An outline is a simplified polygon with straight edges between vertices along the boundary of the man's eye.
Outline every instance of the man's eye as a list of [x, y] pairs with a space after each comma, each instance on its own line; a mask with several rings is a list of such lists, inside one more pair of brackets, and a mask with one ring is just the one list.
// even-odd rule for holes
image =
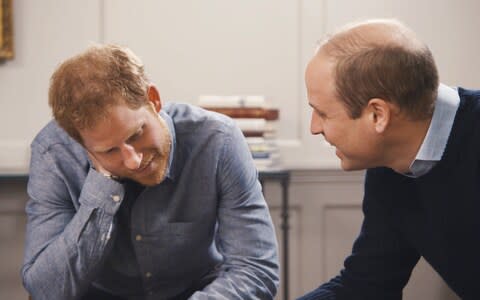
[[134, 135], [129, 138], [129, 142], [133, 142], [142, 136], [144, 129], [145, 125], [142, 125], [142, 126]]
[[315, 114], [320, 117], [320, 118], [325, 119], [326, 117], [325, 113], [319, 111], [315, 109], [314, 110]]
[[132, 136], [131, 137], [129, 140], [131, 141], [129, 142], [132, 142], [136, 140], [142, 135], [143, 131], [140, 131], [136, 133]]
[[115, 148], [110, 148], [112, 149], [109, 149], [103, 153], [107, 154], [111, 154], [115, 152]]

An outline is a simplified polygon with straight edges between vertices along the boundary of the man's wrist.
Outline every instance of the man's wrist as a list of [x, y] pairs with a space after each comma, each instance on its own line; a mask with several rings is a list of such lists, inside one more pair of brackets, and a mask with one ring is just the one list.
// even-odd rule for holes
[[92, 165], [91, 168], [97, 172], [105, 177], [116, 181], [120, 181], [122, 179], [119, 176], [113, 175], [109, 173], [103, 172], [99, 170], [96, 169], [95, 166]]
[[90, 168], [89, 172], [82, 188], [81, 204], [91, 207], [100, 208], [110, 215], [115, 215], [119, 207], [123, 200], [125, 192], [125, 187], [121, 182], [114, 180], [107, 179], [105, 175], [94, 168]]
[[103, 176], [116, 181], [120, 181], [122, 179], [118, 176], [117, 176], [107, 173], [101, 173]]

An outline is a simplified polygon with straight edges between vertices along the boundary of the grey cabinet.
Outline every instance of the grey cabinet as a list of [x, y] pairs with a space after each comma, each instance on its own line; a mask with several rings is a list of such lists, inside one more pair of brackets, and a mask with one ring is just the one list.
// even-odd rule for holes
[[[338, 170], [314, 170], [310, 171], [295, 171], [291, 173], [289, 203], [290, 226], [289, 231], [289, 282], [290, 298], [293, 299], [313, 289], [323, 282], [336, 275], [342, 267], [345, 257], [350, 253], [353, 242], [358, 234], [363, 217], [361, 209], [361, 204], [363, 193], [363, 172], [345, 172]], [[454, 300], [459, 299], [425, 261], [421, 260], [417, 265], [408, 284], [404, 291], [404, 300]], [[282, 245], [281, 222], [281, 190], [278, 184], [266, 182], [266, 197], [275, 223], [278, 241]], [[280, 292], [276, 300], [284, 300]]]

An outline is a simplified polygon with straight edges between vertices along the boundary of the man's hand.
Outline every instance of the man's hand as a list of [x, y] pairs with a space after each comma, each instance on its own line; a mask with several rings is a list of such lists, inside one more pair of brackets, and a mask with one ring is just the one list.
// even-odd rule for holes
[[101, 164], [91, 152], [87, 150], [88, 155], [90, 160], [93, 164], [93, 168], [98, 172], [102, 174], [106, 177], [116, 180], [120, 179], [120, 177], [114, 175], [103, 167]]

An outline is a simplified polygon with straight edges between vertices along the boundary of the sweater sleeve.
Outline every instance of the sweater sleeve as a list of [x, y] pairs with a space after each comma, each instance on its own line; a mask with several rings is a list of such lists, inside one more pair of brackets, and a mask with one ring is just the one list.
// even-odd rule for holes
[[402, 299], [402, 291], [408, 280], [413, 268], [419, 260], [419, 254], [405, 241], [401, 235], [392, 225], [390, 221], [388, 209], [385, 208], [384, 203], [394, 196], [386, 179], [385, 169], [373, 169], [367, 171], [365, 183], [365, 192], [363, 204], [364, 219], [360, 233], [353, 245], [352, 253], [346, 258], [343, 269], [339, 275], [299, 299], [306, 300], [317, 299], [328, 300], [367, 299], [371, 300], [382, 299], [398, 300]]

